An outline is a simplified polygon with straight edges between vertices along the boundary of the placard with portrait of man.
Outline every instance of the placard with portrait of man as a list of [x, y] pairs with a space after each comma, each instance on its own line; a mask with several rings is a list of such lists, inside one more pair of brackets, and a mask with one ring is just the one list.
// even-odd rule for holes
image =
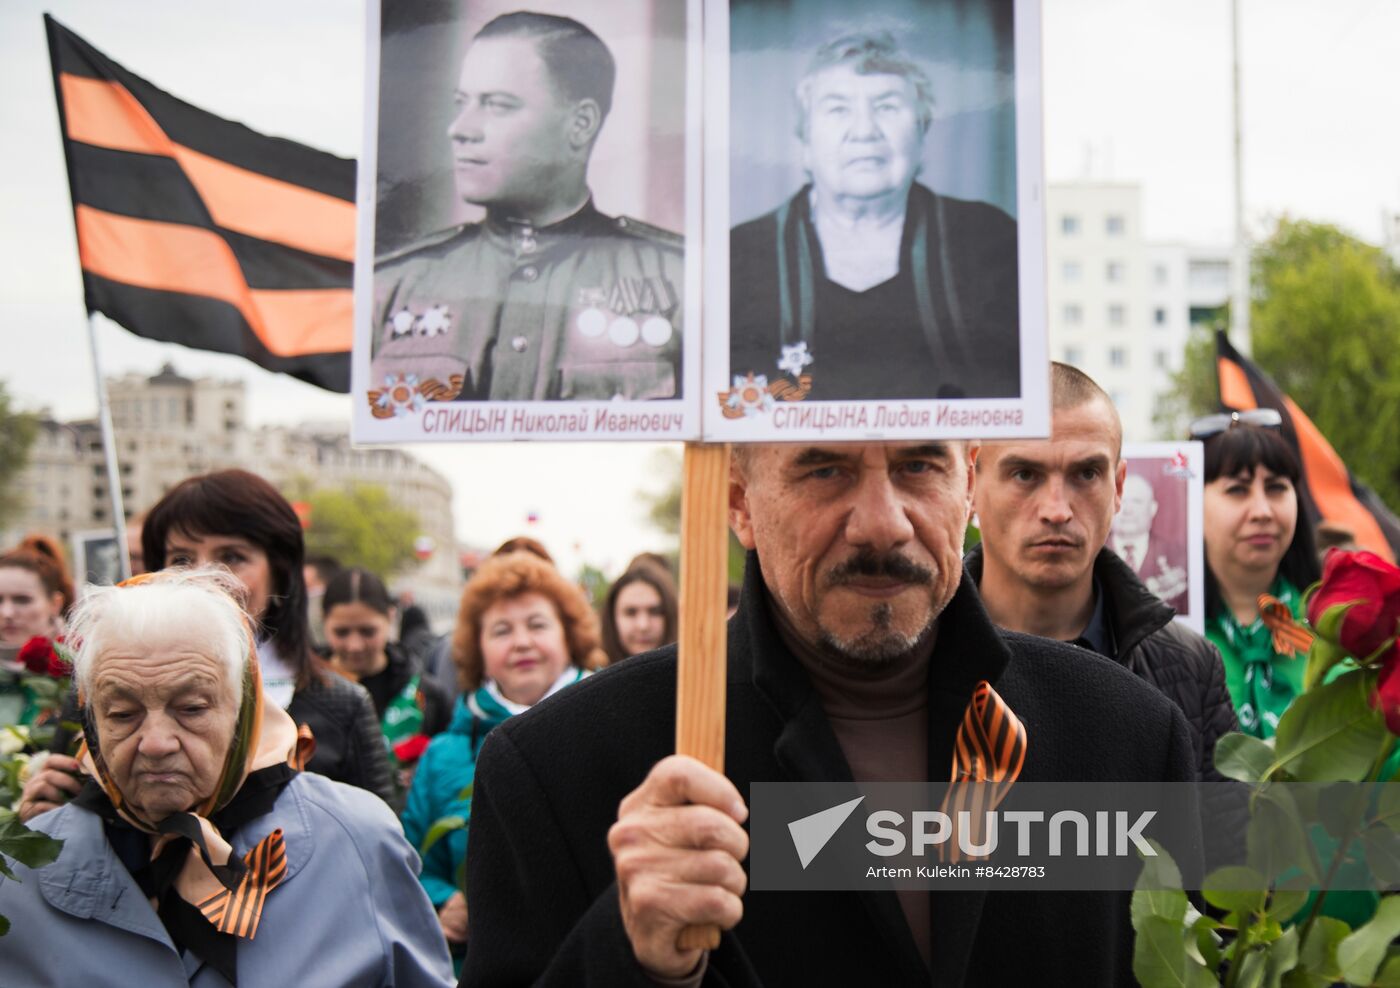
[[429, 4], [370, 4], [365, 152], [360, 177], [354, 398], [356, 440], [689, 438], [698, 433], [699, 271], [698, 241], [699, 4], [658, 0], [449, 1]]
[[717, 438], [756, 438], [1045, 435], [1048, 430], [1042, 234], [1038, 4], [1008, 0], [879, 0], [854, 6], [829, 0], [732, 0], [707, 7], [706, 334], [706, 367], [706, 433]]
[[1124, 443], [1122, 456], [1127, 465], [1119, 511], [1114, 519], [1106, 545], [1132, 568], [1149, 591], [1176, 609], [1176, 619], [1201, 634], [1204, 627], [1203, 515], [1202, 498], [1203, 455], [1200, 442]]

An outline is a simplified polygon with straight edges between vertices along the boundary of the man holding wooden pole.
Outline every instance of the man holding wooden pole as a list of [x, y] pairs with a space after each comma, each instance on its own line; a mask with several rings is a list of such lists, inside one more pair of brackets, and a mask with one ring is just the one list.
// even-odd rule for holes
[[[1018, 727], [1017, 762], [988, 768], [1031, 781], [1191, 781], [1194, 777], [1188, 726], [1173, 704], [1126, 670], [1062, 644], [995, 630], [961, 567], [962, 538], [974, 487], [967, 444], [947, 442], [751, 446], [735, 455], [729, 486], [729, 523], [750, 554], [743, 600], [729, 627], [724, 773], [673, 754], [677, 669], [674, 646], [630, 660], [506, 723], [486, 739], [478, 764], [466, 885], [472, 934], [463, 984], [653, 985], [928, 984], [1131, 984], [1132, 937], [1126, 892], [747, 891], [746, 795], [751, 782], [941, 781], [962, 772], [954, 750], [978, 697]], [[713, 951], [687, 946], [681, 931], [711, 924], [727, 930]]]

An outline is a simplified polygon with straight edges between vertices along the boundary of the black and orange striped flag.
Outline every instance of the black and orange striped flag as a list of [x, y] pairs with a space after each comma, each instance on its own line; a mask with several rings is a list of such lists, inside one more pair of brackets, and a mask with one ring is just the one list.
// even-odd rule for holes
[[50, 17], [44, 15], [70, 185], [87, 309], [106, 315], [140, 337], [240, 355], [269, 370], [290, 375], [329, 390], [348, 392], [352, 331], [352, 279], [355, 233], [355, 162], [282, 139], [265, 136], [187, 104], [118, 65]]
[[1217, 365], [1221, 405], [1228, 411], [1242, 411], [1258, 407], [1274, 408], [1282, 417], [1282, 430], [1299, 455], [1303, 473], [1299, 499], [1310, 522], [1315, 526], [1323, 520], [1341, 523], [1354, 533], [1357, 544], [1392, 562], [1400, 558], [1400, 521], [1371, 489], [1355, 479], [1328, 441], [1296, 404], [1254, 363], [1237, 352], [1223, 331], [1217, 331]]

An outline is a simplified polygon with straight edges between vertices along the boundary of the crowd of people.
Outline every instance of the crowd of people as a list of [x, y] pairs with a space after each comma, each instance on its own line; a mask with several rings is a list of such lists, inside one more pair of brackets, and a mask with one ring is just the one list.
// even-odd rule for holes
[[[117, 587], [75, 589], [58, 545], [36, 535], [0, 555], [0, 719], [15, 724], [75, 719], [30, 774], [17, 808], [22, 821], [66, 841], [59, 862], [0, 885], [0, 910], [20, 932], [5, 945], [6, 984], [80, 983], [119, 968], [154, 984], [508, 984], [701, 984], [711, 971], [723, 984], [860, 983], [1045, 983], [1045, 970], [1075, 970], [1080, 983], [1130, 983], [1131, 935], [1125, 893], [981, 896], [970, 910], [925, 892], [745, 896], [745, 789], [752, 780], [946, 781], [957, 727], [972, 691], [984, 687], [1031, 734], [1023, 779], [1215, 781], [1214, 742], [1233, 729], [1267, 739], [1302, 686], [1302, 666], [1260, 614], [1263, 593], [1302, 619], [1301, 594], [1319, 575], [1318, 549], [1299, 501], [1300, 462], [1268, 410], [1198, 419], [1191, 436], [1204, 442], [1205, 637], [1187, 630], [1106, 543], [1125, 478], [1120, 420], [1108, 396], [1074, 367], [1052, 365], [1053, 433], [1047, 441], [739, 447], [731, 468], [731, 525], [750, 558], [730, 630], [728, 771], [672, 756], [678, 595], [665, 557], [638, 556], [595, 607], [535, 540], [511, 539], [469, 577], [452, 631], [436, 635], [419, 609], [395, 598], [382, 574], [306, 554], [302, 522], [266, 480], [240, 469], [193, 476], [171, 489], [141, 520], [142, 574]], [[16, 671], [37, 640], [64, 662], [75, 687], [65, 710], [46, 710]], [[1207, 861], [1242, 836], [1243, 806], [1203, 805]], [[715, 951], [677, 946], [681, 928], [712, 923], [730, 930]], [[884, 948], [835, 956], [820, 946], [850, 938]], [[970, 518], [981, 542], [962, 557]], [[1078, 946], [1088, 931], [1098, 946], [1087, 961]], [[997, 937], [1017, 938], [1022, 950], [996, 950]]]

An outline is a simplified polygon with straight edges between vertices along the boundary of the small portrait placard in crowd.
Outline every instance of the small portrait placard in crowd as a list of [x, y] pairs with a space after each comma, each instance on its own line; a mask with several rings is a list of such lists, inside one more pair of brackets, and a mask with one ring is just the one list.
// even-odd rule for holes
[[1110, 531], [1108, 546], [1137, 573], [1147, 589], [1177, 610], [1176, 620], [1202, 635], [1204, 631], [1203, 451], [1200, 442], [1124, 443], [1123, 456], [1127, 464], [1120, 509]]
[[837, 0], [710, 0], [706, 9], [705, 142], [705, 314], [704, 409], [706, 438], [732, 440], [870, 439], [1041, 436], [1048, 434], [1039, 5], [1001, 0], [879, 0], [853, 5]]
[[437, 4], [368, 4], [365, 136], [359, 177], [353, 380], [354, 440], [687, 439], [699, 436], [700, 352], [700, 0], [542, 0], [523, 9], [517, 0]]
[[88, 584], [107, 586], [114, 585], [122, 580], [119, 542], [113, 529], [109, 528], [74, 532], [71, 537], [73, 568], [74, 574], [80, 576], [79, 585]]

